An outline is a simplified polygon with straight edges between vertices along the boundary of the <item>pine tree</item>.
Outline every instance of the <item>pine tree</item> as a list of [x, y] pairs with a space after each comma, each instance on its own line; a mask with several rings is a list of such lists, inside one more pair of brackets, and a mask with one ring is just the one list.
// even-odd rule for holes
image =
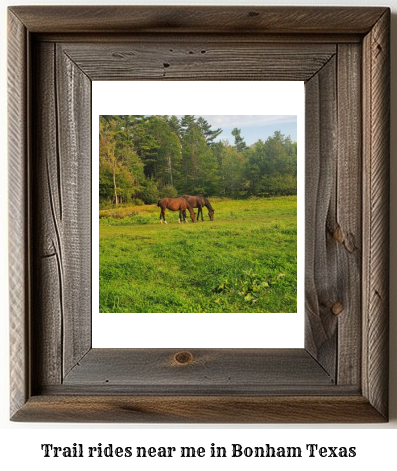
[[232, 131], [232, 135], [234, 136], [235, 140], [235, 146], [238, 152], [240, 152], [244, 151], [247, 147], [247, 146], [242, 136], [241, 135], [241, 129], [235, 128]]

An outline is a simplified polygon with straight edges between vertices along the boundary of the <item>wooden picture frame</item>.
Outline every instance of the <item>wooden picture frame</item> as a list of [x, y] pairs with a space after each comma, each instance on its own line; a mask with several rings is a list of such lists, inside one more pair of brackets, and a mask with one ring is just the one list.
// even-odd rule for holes
[[[389, 8], [378, 7], [168, 7], [98, 6], [22, 7], [9, 7], [9, 76], [10, 270], [11, 420], [49, 422], [288, 423], [385, 422], [388, 417], [388, 314], [389, 124]], [[306, 318], [305, 349], [172, 349], [91, 349], [90, 171], [91, 165], [91, 80], [304, 80], [306, 93]]]

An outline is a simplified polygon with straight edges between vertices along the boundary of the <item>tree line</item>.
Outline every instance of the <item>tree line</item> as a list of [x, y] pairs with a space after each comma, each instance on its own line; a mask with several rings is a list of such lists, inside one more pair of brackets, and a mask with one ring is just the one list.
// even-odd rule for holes
[[297, 144], [278, 130], [264, 141], [260, 139], [248, 147], [239, 128], [233, 128], [234, 143], [215, 139], [223, 132], [220, 128], [214, 129], [204, 118], [186, 115], [179, 119], [175, 116], [107, 115], [99, 118], [99, 196], [101, 205], [134, 202], [155, 203], [161, 197], [173, 197], [183, 194], [202, 194], [210, 196], [237, 197], [285, 195], [297, 194]]

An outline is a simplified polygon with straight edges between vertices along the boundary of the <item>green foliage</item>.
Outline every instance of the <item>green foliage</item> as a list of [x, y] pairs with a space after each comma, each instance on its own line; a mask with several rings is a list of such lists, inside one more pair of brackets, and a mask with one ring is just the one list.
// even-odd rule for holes
[[145, 185], [142, 190], [140, 194], [141, 199], [147, 204], [151, 204], [156, 203], [160, 199], [160, 195], [157, 182], [153, 179], [150, 179], [146, 180]]
[[297, 188], [297, 152], [296, 143], [292, 143], [291, 139], [276, 131], [272, 137], [270, 137], [264, 142], [260, 140], [246, 152], [248, 163], [246, 169], [246, 173], [248, 184], [248, 190], [249, 194], [262, 196], [279, 195], [287, 195], [296, 194]]
[[232, 131], [232, 135], [234, 136], [235, 140], [235, 147], [238, 152], [240, 152], [244, 151], [247, 147], [247, 146], [242, 136], [241, 135], [241, 129], [235, 128]]
[[220, 172], [220, 194], [234, 197], [238, 196], [240, 192], [244, 190], [247, 186], [246, 182], [245, 171], [247, 160], [244, 154], [240, 152], [234, 147], [226, 143], [220, 143], [213, 146], [216, 153], [219, 164]]
[[165, 185], [160, 191], [160, 198], [175, 198], [178, 196], [178, 192], [176, 188], [171, 185]]
[[288, 195], [296, 194], [297, 156], [296, 144], [278, 131], [265, 141], [259, 140], [248, 148], [238, 127], [232, 130], [235, 141], [233, 145], [223, 141], [215, 141], [223, 129], [212, 129], [210, 124], [203, 118], [185, 114], [180, 120], [175, 116], [140, 116], [118, 115], [118, 116], [100, 116], [99, 196], [101, 205], [112, 203], [116, 205], [129, 202], [134, 198], [138, 197], [148, 204], [156, 202], [159, 197], [166, 196], [172, 197], [182, 194], [201, 194], [228, 197]]
[[293, 175], [289, 174], [284, 174], [280, 174], [270, 175], [264, 175], [261, 180], [259, 192], [258, 193], [262, 196], [287, 195], [293, 195], [297, 193], [297, 177]]
[[107, 200], [111, 199], [115, 205], [124, 202], [128, 202], [140, 189], [141, 183], [144, 179], [142, 162], [133, 148], [132, 143], [123, 126], [123, 121], [118, 117], [100, 116], [100, 128], [99, 141], [100, 145], [99, 166], [99, 192], [100, 200]]

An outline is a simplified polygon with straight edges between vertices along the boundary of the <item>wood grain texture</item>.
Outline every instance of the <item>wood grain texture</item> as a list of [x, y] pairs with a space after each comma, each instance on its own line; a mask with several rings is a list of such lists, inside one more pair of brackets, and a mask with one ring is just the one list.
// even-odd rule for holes
[[58, 149], [59, 172], [51, 176], [61, 178], [58, 183], [62, 197], [62, 211], [59, 215], [59, 223], [62, 228], [62, 241], [64, 249], [62, 265], [64, 283], [62, 296], [64, 300], [64, 320], [63, 375], [64, 377], [91, 347], [91, 193], [91, 81], [63, 52], [61, 47], [56, 46], [56, 72]]
[[260, 34], [285, 33], [291, 34], [296, 33], [308, 34], [315, 33], [327, 34], [346, 33], [365, 33], [371, 30], [372, 26], [383, 14], [385, 8], [379, 7], [370, 8], [366, 7], [290, 7], [236, 7], [214, 6], [210, 7], [192, 6], [179, 6], [175, 7], [159, 6], [130, 7], [126, 6], [84, 6], [34, 7], [18, 6], [11, 9], [32, 32], [101, 33], [99, 32], [114, 33], [132, 32], [159, 33], [169, 32], [201, 34], [206, 32], [239, 34], [245, 31]]
[[17, 412], [13, 419], [17, 421], [63, 422], [116, 423], [120, 422], [135, 423], [233, 423], [323, 423], [327, 422], [338, 423], [377, 423], [385, 421], [384, 417], [377, 412], [365, 398], [353, 395], [341, 397], [329, 396], [318, 397], [314, 396], [255, 397], [239, 396], [234, 397], [216, 396], [198, 396], [192, 397], [175, 395], [171, 396], [140, 397], [131, 395], [102, 396], [90, 395], [38, 396], [33, 398]]
[[55, 73], [54, 63], [55, 57], [55, 49], [53, 44], [34, 45], [34, 54], [37, 65], [33, 90], [34, 103], [33, 152], [34, 160], [32, 177], [35, 184], [32, 193], [32, 207], [34, 211], [33, 225], [34, 243], [33, 271], [35, 275], [32, 281], [33, 286], [32, 293], [34, 305], [32, 328], [32, 346], [35, 356], [33, 367], [34, 389], [40, 384], [60, 384], [63, 376], [62, 364], [64, 303], [63, 292], [63, 250], [62, 229], [59, 219], [62, 202], [60, 191], [58, 148], [58, 136], [56, 106]]
[[242, 45], [254, 42], [256, 44], [302, 44], [333, 45], [345, 43], [354, 44], [352, 43], [361, 44], [363, 33], [346, 33], [338, 34], [330, 32], [326, 35], [318, 33], [308, 34], [291, 33], [286, 30], [284, 33], [272, 33], [260, 34], [247, 30], [238, 34], [238, 42], [234, 33], [210, 32], [195, 34], [178, 34], [177, 32], [157, 33], [147, 33], [121, 32], [110, 34], [105, 32], [91, 33], [81, 33], [77, 32], [72, 34], [55, 32], [42, 33], [38, 32], [34, 34], [35, 40], [39, 42], [53, 42], [59, 44], [85, 44], [90, 41], [93, 44], [125, 44], [144, 43], [151, 44], [155, 47], [167, 41], [180, 45], [186, 43], [187, 39], [192, 44], [197, 45], [201, 43], [210, 43], [214, 41], [221, 43], [226, 43], [230, 41]]
[[[10, 214], [10, 245], [12, 265], [11, 348], [12, 363], [11, 420], [25, 421], [299, 423], [328, 422], [381, 422], [387, 419], [388, 253], [389, 10], [382, 8], [285, 8], [128, 7], [13, 7], [9, 14]], [[142, 350], [90, 350], [90, 185], [90, 104], [92, 79], [221, 80], [264, 80], [276, 77], [306, 81], [307, 174], [306, 181], [306, 350], [293, 352], [196, 350], [181, 356], [188, 359], [181, 366], [176, 359], [178, 351]], [[298, 34], [300, 42], [286, 42]], [[366, 35], [361, 45], [357, 34]], [[107, 33], [109, 44], [102, 42]]]
[[363, 340], [364, 348], [363, 371], [363, 391], [377, 409], [387, 416], [388, 406], [388, 358], [389, 336], [388, 320], [389, 312], [389, 169], [390, 137], [389, 133], [390, 99], [390, 38], [389, 34], [390, 12], [387, 10], [364, 40], [364, 75], [363, 79], [364, 111], [364, 153], [364, 209], [363, 236], [366, 242], [365, 246], [363, 274], [364, 281], [363, 286], [364, 303], [363, 315]]
[[336, 58], [334, 57], [306, 84], [305, 92], [306, 100], [306, 133], [305, 156], [306, 160], [305, 179], [305, 320], [306, 324], [305, 347], [323, 366], [332, 377], [336, 378], [337, 340], [337, 319], [331, 310], [341, 297], [338, 281], [338, 272], [337, 241], [328, 235], [336, 227], [335, 188], [337, 161], [337, 141]]
[[338, 322], [337, 334], [338, 338], [337, 373], [337, 385], [360, 384], [362, 355], [361, 323], [362, 313], [362, 232], [362, 201], [363, 197], [362, 182], [362, 120], [361, 87], [362, 62], [361, 47], [357, 45], [338, 45], [337, 65], [338, 77], [337, 100], [337, 153], [337, 166], [335, 202], [335, 218], [332, 225], [328, 229], [328, 235], [338, 242], [334, 245], [336, 260], [337, 288], [334, 304], [339, 309], [333, 312]]
[[15, 413], [28, 399], [30, 392], [30, 384], [29, 365], [30, 361], [29, 340], [29, 316], [30, 310], [29, 287], [30, 276], [29, 235], [29, 195], [26, 190], [29, 186], [29, 170], [27, 157], [28, 141], [28, 132], [27, 119], [28, 107], [27, 58], [29, 45], [26, 29], [13, 14], [9, 12], [8, 19], [8, 36], [10, 45], [8, 51], [8, 118], [9, 124], [8, 135], [9, 195], [9, 272], [10, 334], [10, 387], [11, 391], [10, 406], [11, 414]]
[[314, 359], [303, 349], [197, 349], [189, 350], [189, 362], [179, 363], [177, 359], [178, 349], [93, 349], [83, 358], [78, 363], [65, 379], [63, 385], [78, 388], [85, 385], [90, 385], [105, 393], [115, 387], [128, 385], [135, 392], [144, 391], [148, 394], [171, 391], [189, 394], [209, 393], [216, 390], [228, 394], [261, 393], [270, 386], [274, 391], [281, 386], [282, 391], [289, 385], [297, 391], [297, 386], [319, 387], [333, 385], [334, 381]]
[[37, 276], [33, 283], [37, 282], [37, 289], [34, 289], [36, 312], [40, 314], [35, 323], [33, 344], [37, 357], [36, 385], [51, 384], [60, 384], [64, 376], [91, 347], [91, 247], [91, 133], [90, 126], [81, 128], [81, 123], [90, 123], [91, 82], [53, 43], [37, 43], [35, 49], [35, 56], [37, 64], [35, 87], [36, 110], [35, 123], [35, 178], [36, 184], [34, 194], [36, 247], [34, 265]]
[[300, 44], [264, 44], [259, 49], [256, 42], [241, 43], [231, 36], [227, 41], [203, 40], [199, 42], [186, 39], [182, 44], [165, 34], [155, 45], [149, 40], [131, 38], [129, 43], [125, 44], [104, 43], [81, 45], [68, 44], [64, 46], [64, 52], [92, 80], [295, 80], [308, 81], [336, 52], [336, 45]]

